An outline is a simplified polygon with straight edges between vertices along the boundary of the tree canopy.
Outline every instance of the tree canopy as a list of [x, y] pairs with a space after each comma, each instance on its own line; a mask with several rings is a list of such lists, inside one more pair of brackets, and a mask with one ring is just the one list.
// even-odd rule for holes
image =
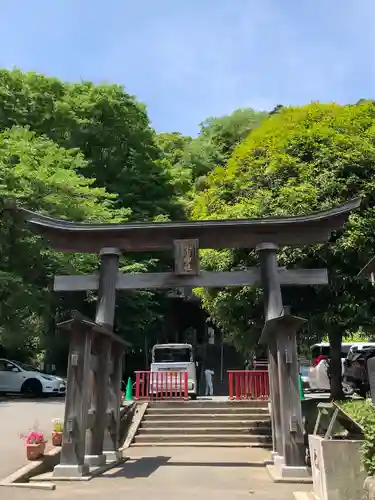
[[[218, 166], [207, 178], [207, 188], [196, 197], [193, 214], [197, 219], [248, 218], [275, 215], [297, 215], [334, 206], [356, 196], [361, 196], [363, 200], [361, 210], [351, 216], [343, 232], [337, 233], [330, 244], [297, 249], [286, 248], [279, 252], [280, 265], [291, 267], [328, 267], [331, 276], [330, 285], [326, 287], [312, 287], [303, 291], [290, 288], [284, 290], [284, 303], [291, 304], [296, 312], [307, 317], [313, 330], [329, 336], [331, 341], [340, 341], [344, 332], [362, 325], [373, 329], [373, 295], [362, 281], [356, 278], [357, 273], [373, 253], [374, 243], [375, 108], [372, 102], [367, 101], [354, 105], [321, 104], [316, 103], [296, 108], [283, 108], [263, 122], [234, 150], [226, 166]], [[241, 344], [244, 336], [257, 338], [262, 320], [261, 295], [258, 290], [247, 288], [233, 291], [201, 291], [205, 305], [217, 322], [229, 332], [235, 342]], [[226, 268], [253, 266], [257, 259], [253, 252], [239, 251], [229, 252], [206, 252], [205, 261]]]
[[[341, 338], [359, 331], [364, 335], [373, 335], [375, 306], [371, 286], [356, 275], [373, 254], [375, 235], [375, 102], [362, 99], [352, 105], [314, 103], [297, 107], [276, 106], [270, 113], [256, 111], [250, 108], [238, 109], [230, 115], [204, 120], [197, 138], [185, 136], [177, 132], [156, 134], [150, 125], [146, 107], [120, 85], [94, 84], [90, 82], [67, 83], [37, 74], [0, 70], [0, 188], [1, 208], [0, 247], [0, 345], [20, 350], [38, 352], [42, 345], [56, 345], [54, 334], [55, 311], [60, 318], [75, 306], [91, 317], [94, 313], [94, 296], [90, 294], [51, 294], [51, 277], [56, 274], [93, 272], [98, 264], [97, 257], [88, 255], [68, 256], [49, 250], [39, 237], [31, 233], [6, 208], [4, 200], [16, 202], [32, 210], [75, 221], [104, 221], [248, 218], [275, 215], [300, 215], [334, 206], [356, 196], [362, 197], [361, 209], [350, 217], [343, 231], [337, 232], [328, 245], [279, 249], [279, 264], [290, 267], [328, 267], [331, 284], [327, 287], [283, 288], [284, 304], [292, 306], [292, 311], [308, 319], [308, 327], [300, 339], [318, 340], [327, 334], [336, 354], [333, 364], [339, 362], [337, 355]], [[263, 322], [263, 303], [261, 290], [250, 286], [239, 289], [195, 290], [212, 320], [226, 332], [226, 338], [245, 354], [255, 348]], [[140, 348], [161, 329], [165, 318], [167, 295], [162, 290], [119, 294], [116, 315], [118, 332]], [[203, 268], [214, 270], [238, 269], [259, 264], [254, 250], [202, 251]], [[160, 271], [171, 267], [171, 255], [126, 255], [120, 261], [124, 272]], [[336, 393], [341, 392], [337, 381]]]
[[[0, 71], [0, 151], [2, 168], [0, 182], [3, 197], [14, 198], [27, 208], [70, 220], [120, 221], [183, 218], [183, 212], [169, 169], [163, 163], [164, 152], [158, 145], [156, 134], [150, 126], [145, 106], [118, 85], [95, 85], [90, 82], [71, 84], [37, 74], [5, 69]], [[2, 336], [0, 343], [6, 346], [22, 344], [23, 332], [26, 340], [32, 330], [38, 340], [42, 331], [53, 336], [51, 321], [44, 319], [51, 313], [46, 306], [46, 297], [53, 298], [49, 291], [50, 280], [55, 271], [61, 274], [72, 272], [71, 262], [76, 262], [75, 272], [91, 272], [97, 265], [97, 259], [90, 256], [78, 256], [72, 260], [48, 250], [26, 231], [19, 242], [18, 232], [8, 233], [7, 224], [15, 227], [14, 221], [3, 223], [8, 216], [3, 215], [1, 251], [14, 256], [12, 266], [5, 260], [0, 266], [2, 273], [2, 289], [4, 304], [0, 321]], [[144, 330], [161, 320], [160, 309], [163, 297], [157, 292], [123, 293], [118, 302], [118, 320], [119, 332], [135, 343], [142, 337]], [[74, 305], [94, 315], [92, 296], [84, 294], [81, 300], [70, 300], [69, 294], [54, 304], [63, 315]], [[125, 270], [158, 268], [159, 256], [138, 256], [137, 261], [130, 255], [120, 263]], [[23, 316], [33, 322], [30, 328], [18, 322]], [[15, 250], [22, 253], [22, 257], [15, 257]], [[16, 284], [19, 291], [14, 293]]]
[[9, 71], [4, 69], [0, 71], [0, 131], [16, 125], [28, 127], [39, 135], [44, 134], [61, 146], [67, 148], [78, 148], [88, 163], [82, 173], [86, 177], [95, 179], [94, 185], [102, 187], [117, 196], [117, 205], [131, 210], [131, 219], [144, 220], [160, 216], [177, 217], [182, 214], [174, 199], [174, 192], [170, 180], [169, 173], [157, 160], [161, 158], [162, 153], [156, 142], [156, 136], [150, 125], [145, 106], [126, 92], [122, 86], [105, 84], [95, 85], [90, 82], [74, 83], [64, 83], [56, 79], [33, 73], [24, 73], [18, 70]]
[[191, 170], [192, 180], [194, 181], [196, 189], [204, 188], [204, 180], [207, 174], [217, 167], [218, 165], [225, 166], [230, 155], [234, 148], [255, 128], [256, 128], [267, 115], [267, 113], [255, 111], [251, 108], [237, 109], [230, 115], [217, 118], [210, 117], [202, 123], [200, 132], [198, 137], [187, 143], [184, 152], [178, 163]]
[[[77, 150], [61, 148], [51, 140], [37, 135], [25, 128], [15, 126], [0, 134], [0, 196], [3, 201], [2, 210], [7, 208], [4, 203], [14, 202], [31, 210], [36, 210], [49, 215], [76, 221], [88, 221], [92, 220], [107, 221], [123, 220], [127, 215], [126, 211], [115, 209], [116, 196], [108, 193], [102, 188], [93, 186], [95, 180], [83, 177], [79, 172], [84, 170], [88, 165], [81, 153]], [[48, 287], [55, 272], [73, 272], [95, 263], [96, 259], [90, 256], [69, 256], [50, 251], [39, 237], [31, 233], [11, 214], [4, 210], [0, 230], [0, 302], [0, 341], [5, 346], [22, 346], [41, 335], [50, 312]]]

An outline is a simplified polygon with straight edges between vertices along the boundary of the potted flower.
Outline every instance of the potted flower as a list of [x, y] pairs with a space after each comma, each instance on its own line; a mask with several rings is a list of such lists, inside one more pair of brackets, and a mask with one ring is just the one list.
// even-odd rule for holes
[[25, 437], [26, 444], [27, 458], [29, 460], [38, 460], [44, 453], [45, 449], [46, 441], [42, 432], [32, 431]]
[[55, 446], [61, 446], [62, 444], [63, 425], [62, 424], [60, 419], [55, 419], [51, 422], [53, 423], [52, 440], [52, 444]]

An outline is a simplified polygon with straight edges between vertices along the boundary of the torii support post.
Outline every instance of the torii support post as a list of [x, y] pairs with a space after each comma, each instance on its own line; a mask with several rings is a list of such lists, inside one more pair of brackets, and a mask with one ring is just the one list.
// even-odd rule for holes
[[[60, 464], [55, 467], [53, 475], [56, 478], [78, 478], [87, 474], [92, 466], [103, 465], [107, 457], [109, 462], [118, 458], [120, 411], [121, 397], [120, 390], [122, 370], [122, 357], [125, 349], [129, 344], [102, 325], [88, 319], [74, 311], [71, 319], [58, 325], [63, 329], [68, 330], [71, 334], [71, 338], [68, 369], [68, 376], [61, 458]], [[104, 348], [105, 355], [101, 359], [99, 350], [104, 346], [109, 346]], [[87, 451], [95, 451], [97, 455], [87, 455]], [[107, 447], [106, 432], [111, 437]], [[107, 448], [103, 454], [103, 442]], [[102, 369], [104, 360], [106, 368]], [[88, 439], [85, 437], [88, 429]]]
[[[275, 272], [276, 258], [276, 250], [274, 245], [263, 245], [257, 247], [260, 257], [261, 276], [263, 285], [264, 297], [265, 321], [278, 317], [282, 314], [283, 308], [280, 283], [277, 274], [277, 267]], [[283, 435], [281, 419], [280, 393], [279, 384], [278, 362], [277, 353], [277, 341], [276, 337], [270, 337], [267, 343], [269, 370], [270, 393], [271, 399], [271, 413], [273, 446], [273, 458], [275, 462], [278, 457], [283, 457], [284, 450], [283, 447]]]
[[310, 475], [304, 461], [304, 447], [302, 413], [299, 395], [298, 363], [296, 337], [297, 332], [305, 320], [285, 313], [282, 300], [281, 288], [277, 270], [277, 245], [265, 243], [256, 247], [260, 256], [265, 305], [265, 326], [260, 340], [267, 343], [269, 355], [270, 381], [272, 396], [271, 401], [274, 453], [274, 463], [280, 467], [280, 474], [284, 477], [306, 477]]
[[69, 354], [67, 378], [67, 389], [65, 407], [63, 435], [60, 464], [54, 467], [53, 476], [57, 478], [62, 477], [78, 478], [83, 476], [89, 472], [89, 468], [85, 461], [86, 434], [89, 402], [91, 349], [92, 337], [91, 328], [87, 325], [76, 322], [71, 325], [71, 336]]
[[122, 369], [122, 364], [124, 349], [121, 344], [116, 343], [112, 345], [112, 355], [111, 372], [109, 382], [108, 400], [106, 418], [107, 418], [103, 444], [104, 453], [106, 457], [106, 462], [115, 462], [121, 458], [121, 453], [119, 452], [120, 442], [120, 409], [121, 401], [120, 397], [121, 391]]
[[[92, 415], [86, 451], [85, 461], [91, 466], [98, 466], [103, 465], [106, 461], [106, 456], [103, 452], [104, 435], [108, 424], [107, 408], [109, 401], [109, 387], [113, 374], [113, 362], [111, 367], [112, 347], [109, 337], [101, 336], [95, 340], [94, 346], [96, 353], [98, 366], [94, 373], [94, 388], [92, 405], [93, 405]], [[119, 259], [121, 252], [115, 248], [103, 248], [100, 252], [101, 261], [96, 315], [95, 322], [105, 328], [109, 331], [113, 331], [116, 299], [116, 284], [119, 267]], [[115, 381], [116, 386], [121, 386], [122, 362], [120, 367], [116, 369], [116, 377], [120, 379]], [[118, 398], [120, 395], [120, 387], [118, 389]], [[116, 364], [120, 363], [116, 357]], [[118, 411], [121, 405], [118, 404]]]

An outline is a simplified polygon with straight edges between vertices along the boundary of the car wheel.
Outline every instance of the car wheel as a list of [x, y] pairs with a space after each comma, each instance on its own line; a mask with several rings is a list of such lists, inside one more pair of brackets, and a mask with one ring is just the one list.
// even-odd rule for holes
[[351, 385], [347, 384], [343, 384], [342, 389], [343, 387], [343, 392], [345, 396], [350, 396], [354, 394], [354, 389]]
[[43, 391], [42, 384], [36, 379], [29, 379], [24, 382], [21, 389], [21, 393], [25, 395], [37, 397], [42, 397], [43, 395]]

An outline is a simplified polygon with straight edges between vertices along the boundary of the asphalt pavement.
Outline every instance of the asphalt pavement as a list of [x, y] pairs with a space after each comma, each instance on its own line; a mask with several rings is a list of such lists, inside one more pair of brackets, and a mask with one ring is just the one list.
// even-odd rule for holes
[[2, 452], [0, 455], [0, 480], [2, 479], [27, 463], [25, 445], [24, 440], [22, 436], [27, 434], [31, 430], [35, 430], [42, 431], [49, 442], [46, 447], [51, 444], [52, 420], [56, 418], [64, 418], [64, 398], [36, 400], [27, 400], [19, 398], [12, 398], [0, 400], [0, 439]]
[[127, 449], [128, 460], [122, 465], [115, 467], [102, 475], [87, 482], [56, 483], [56, 491], [48, 492], [37, 490], [19, 490], [15, 488], [1, 490], [1, 500], [39, 500], [50, 499], [59, 500], [80, 499], [101, 500], [110, 496], [135, 500], [143, 500], [147, 498], [151, 500], [225, 500], [294, 500], [293, 491], [311, 491], [311, 485], [277, 484], [272, 481], [262, 462], [269, 457], [269, 451], [251, 448], [236, 448], [148, 447]]
[[[31, 430], [38, 430], [43, 432], [48, 440], [47, 449], [51, 444], [52, 420], [56, 418], [63, 419], [64, 413], [64, 398], [56, 398], [37, 400], [17, 398], [10, 398], [8, 399], [0, 400], [0, 441], [2, 444], [2, 452], [0, 456], [0, 480], [13, 472], [27, 463], [26, 457], [25, 444], [22, 436], [27, 434]], [[306, 398], [319, 399], [329, 398], [329, 394], [325, 393], [306, 393]]]

